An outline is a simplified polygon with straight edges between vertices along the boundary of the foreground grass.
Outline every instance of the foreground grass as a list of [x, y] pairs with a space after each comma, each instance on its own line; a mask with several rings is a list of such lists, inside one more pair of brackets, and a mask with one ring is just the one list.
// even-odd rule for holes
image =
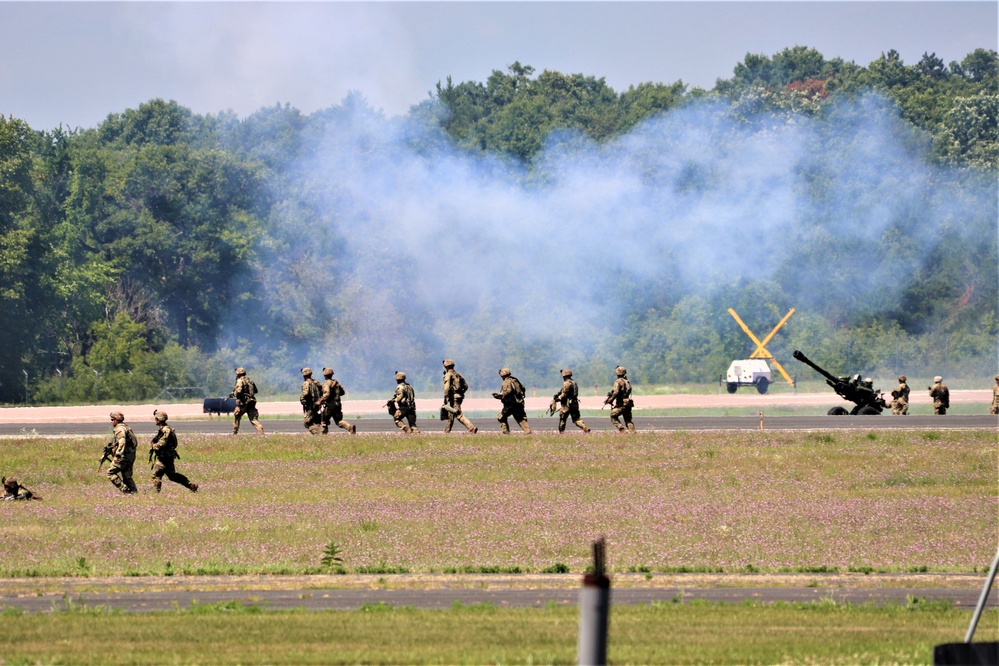
[[[578, 609], [552, 606], [541, 609], [502, 609], [491, 606], [460, 606], [443, 611], [373, 606], [350, 612], [262, 612], [256, 608], [223, 603], [170, 613], [124, 614], [86, 608], [44, 616], [12, 613], [0, 613], [0, 664], [344, 664], [442, 663], [447, 664], [575, 664], [578, 626]], [[931, 663], [934, 644], [961, 641], [970, 615], [940, 604], [912, 604], [881, 607], [818, 603], [760, 605], [664, 604], [613, 607], [611, 617], [608, 655], [610, 663], [709, 664], [760, 663], [804, 664]], [[976, 640], [997, 640], [999, 613], [991, 610], [983, 617]]]
[[[896, 431], [647, 433], [624, 437], [613, 434], [459, 435], [270, 436], [185, 436], [182, 424], [179, 469], [202, 485], [197, 495], [167, 482], [161, 495], [151, 493], [142, 450], [134, 472], [142, 494], [122, 497], [95, 468], [103, 442], [100, 438], [60, 439], [23, 438], [3, 441], [1, 468], [44, 497], [42, 502], [0, 504], [0, 559], [1, 576], [294, 573], [342, 570], [353, 573], [582, 572], [589, 563], [591, 540], [605, 536], [610, 571], [984, 571], [995, 552], [998, 445], [994, 431], [900, 432]], [[335, 567], [320, 562], [332, 543], [340, 560]]]

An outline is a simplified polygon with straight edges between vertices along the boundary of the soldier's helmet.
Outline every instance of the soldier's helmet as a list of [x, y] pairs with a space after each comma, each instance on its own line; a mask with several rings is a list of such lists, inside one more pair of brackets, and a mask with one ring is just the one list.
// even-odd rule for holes
[[504, 378], [512, 375], [511, 369], [503, 367], [505, 368], [500, 369], [499, 372], [499, 376]]
[[115, 411], [110, 413], [110, 417], [113, 418], [118, 421], [122, 422], [124, 421], [124, 417], [123, 413], [119, 411]]
[[561, 376], [564, 378], [572, 377], [573, 372], [569, 369], [563, 369], [561, 372]]
[[625, 376], [627, 371], [624, 367], [619, 366], [615, 368], [616, 376], [620, 377], [624, 377]]
[[333, 376], [334, 372], [332, 368], [327, 367], [323, 369], [323, 374], [325, 377], [329, 377]]
[[997, 374], [996, 376], [995, 374], [995, 379], [998, 380], [999, 380], [999, 374]]
[[451, 359], [447, 359], [443, 360], [443, 366], [446, 368], [452, 368], [455, 366], [455, 362]]
[[901, 375], [898, 377], [898, 381], [901, 382], [906, 382], [907, 380], [906, 376], [905, 375]]
[[163, 411], [154, 411], [154, 420], [157, 422], [163, 422], [165, 423], [168, 419], [168, 414]]
[[401, 382], [406, 380], [406, 375], [405, 373], [401, 371], [397, 371], [395, 374], [395, 378], [397, 382]]
[[942, 383], [942, 377], [940, 376], [935, 376], [934, 379], [934, 383]]
[[301, 373], [303, 377], [307, 377], [312, 375], [312, 371], [310, 367], [305, 367], [301, 369]]
[[2, 483], [5, 491], [9, 494], [15, 494], [18, 492], [20, 485], [16, 478], [10, 477], [11, 478], [4, 477]]
[[235, 369], [235, 374], [238, 376], [243, 376], [247, 373], [243, 367], [239, 367]]

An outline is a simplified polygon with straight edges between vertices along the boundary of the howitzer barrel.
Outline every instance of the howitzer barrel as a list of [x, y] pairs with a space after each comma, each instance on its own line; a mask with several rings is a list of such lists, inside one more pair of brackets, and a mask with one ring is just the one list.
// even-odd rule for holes
[[795, 350], [791, 356], [797, 360], [806, 364], [831, 382], [837, 383], [841, 381], [839, 378], [831, 374], [810, 360], [800, 350]]

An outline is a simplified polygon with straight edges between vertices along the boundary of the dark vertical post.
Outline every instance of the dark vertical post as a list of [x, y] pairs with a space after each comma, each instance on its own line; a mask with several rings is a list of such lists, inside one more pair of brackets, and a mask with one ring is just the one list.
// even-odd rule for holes
[[601, 538], [593, 544], [593, 571], [584, 575], [583, 582], [579, 597], [580, 617], [580, 624], [578, 642], [578, 665], [583, 666], [604, 666], [607, 662], [607, 641], [610, 600], [610, 579], [605, 573], [605, 562], [604, 558], [605, 540]]

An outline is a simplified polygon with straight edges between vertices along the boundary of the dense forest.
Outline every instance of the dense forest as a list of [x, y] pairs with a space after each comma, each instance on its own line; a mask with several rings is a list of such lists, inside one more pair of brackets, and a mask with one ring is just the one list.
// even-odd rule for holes
[[800, 377], [814, 376], [789, 359], [796, 347], [837, 373], [961, 377], [986, 387], [997, 365], [999, 110], [999, 55], [981, 48], [948, 65], [931, 53], [909, 66], [892, 50], [865, 67], [798, 46], [770, 56], [750, 54], [710, 90], [649, 81], [617, 92], [596, 76], [543, 71], [516, 62], [482, 82], [445, 80], [403, 117], [387, 117], [356, 94], [310, 116], [283, 104], [240, 118], [230, 112], [202, 116], [160, 98], [109, 116], [97, 128], [33, 128], [18, 118], [0, 117], [0, 370], [0, 401], [38, 403], [159, 399], [167, 386], [173, 395], [228, 393], [236, 365], [246, 366], [266, 396], [296, 390], [301, 366], [332, 366], [349, 390], [390, 392], [395, 370], [405, 370], [418, 391], [438, 386], [442, 357], [453, 357], [475, 390], [493, 390], [504, 364], [529, 385], [554, 386], [560, 367], [572, 367], [582, 385], [610, 383], [615, 364], [624, 364], [637, 385], [711, 381], [755, 348], [726, 311], [731, 307], [761, 336], [793, 307], [797, 312], [767, 348]]

